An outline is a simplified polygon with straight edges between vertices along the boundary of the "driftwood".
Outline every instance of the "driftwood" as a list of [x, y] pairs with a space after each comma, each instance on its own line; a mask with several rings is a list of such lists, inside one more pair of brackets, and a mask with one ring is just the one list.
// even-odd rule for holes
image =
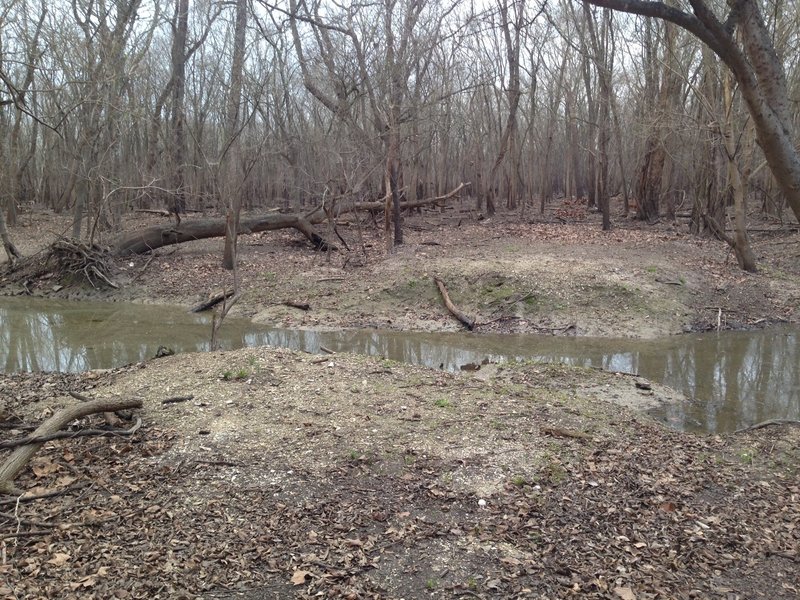
[[[54, 414], [35, 430], [31, 438], [50, 435], [57, 432], [72, 421], [92, 414], [137, 408], [142, 408], [142, 399], [108, 399], [106, 400], [96, 400], [73, 405], [64, 408]], [[14, 486], [14, 478], [25, 466], [44, 443], [40, 441], [17, 448], [0, 467], [0, 494], [9, 494], [20, 495], [22, 492]]]
[[290, 307], [298, 309], [304, 311], [308, 311], [312, 309], [309, 303], [289, 300], [284, 301], [280, 304]]
[[221, 302], [226, 300], [234, 295], [234, 290], [229, 290], [224, 293], [213, 297], [207, 301], [200, 304], [192, 308], [190, 312], [194, 313], [198, 313], [206, 311], [212, 308]]
[[434, 277], [434, 280], [443, 299], [445, 305], [451, 314], [455, 317], [471, 331], [476, 327], [476, 320], [472, 318], [462, 311], [457, 308], [450, 299], [448, 291], [445, 285], [438, 277]]

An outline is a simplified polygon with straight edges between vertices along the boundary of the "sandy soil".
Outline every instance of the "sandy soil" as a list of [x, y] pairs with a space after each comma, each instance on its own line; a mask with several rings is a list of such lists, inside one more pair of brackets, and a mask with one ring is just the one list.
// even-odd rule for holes
[[[170, 356], [104, 373], [4, 375], [0, 381], [0, 427], [10, 440], [73, 399], [69, 390], [94, 398], [141, 398], [143, 427], [131, 436], [49, 441], [15, 482], [30, 493], [59, 489], [61, 495], [36, 501], [0, 497], [0, 598], [469, 598], [796, 598], [800, 591], [800, 428], [782, 424], [730, 435], [700, 436], [671, 431], [647, 417], [646, 409], [676, 400], [675, 392], [635, 377], [542, 364], [483, 365], [478, 371], [449, 374], [362, 356], [315, 356], [275, 348]], [[353, 251], [319, 255], [291, 232], [243, 238], [241, 257], [242, 298], [235, 311], [275, 325], [453, 330], [461, 327], [442, 306], [431, 276], [441, 276], [457, 305], [478, 320], [478, 331], [517, 331], [648, 337], [696, 329], [798, 322], [798, 232], [762, 233], [754, 239], [762, 270], [744, 275], [720, 243], [690, 237], [673, 224], [643, 229], [625, 221], [611, 233], [601, 233], [592, 214], [578, 223], [522, 222], [516, 215], [475, 222], [466, 214], [413, 216], [407, 224], [407, 244], [386, 259], [378, 234], [352, 226], [339, 229]], [[28, 282], [31, 291], [69, 297], [193, 304], [231, 284], [219, 267], [220, 241], [200, 241], [117, 264], [118, 291], [98, 291], [49, 279]], [[49, 214], [11, 232], [24, 251], [32, 252], [65, 223]], [[284, 305], [289, 300], [310, 303], [309, 312]], [[101, 426], [97, 416], [74, 427]]]

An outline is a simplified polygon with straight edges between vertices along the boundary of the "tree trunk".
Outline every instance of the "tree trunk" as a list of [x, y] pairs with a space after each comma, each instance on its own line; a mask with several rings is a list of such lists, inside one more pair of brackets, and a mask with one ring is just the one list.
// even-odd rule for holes
[[173, 78], [174, 84], [172, 88], [172, 117], [171, 124], [172, 130], [171, 167], [174, 171], [172, 175], [174, 191], [172, 209], [176, 217], [176, 221], [180, 224], [180, 214], [186, 211], [186, 161], [185, 123], [186, 119], [185, 106], [186, 62], [187, 58], [186, 47], [188, 24], [189, 0], [176, 0], [175, 7], [175, 16], [174, 33], [171, 56]]
[[734, 200], [734, 236], [731, 244], [737, 257], [737, 261], [741, 269], [750, 272], [755, 272], [757, 268], [755, 256], [750, 245], [746, 227], [746, 196], [747, 180], [742, 177], [737, 159], [738, 151], [733, 122], [733, 96], [731, 86], [730, 76], [726, 74], [723, 81], [724, 114], [724, 123], [723, 140], [727, 158], [729, 183], [731, 187]]
[[[117, 239], [112, 246], [113, 252], [117, 255], [141, 254], [164, 246], [178, 244], [190, 241], [225, 236], [227, 231], [226, 219], [206, 219], [208, 220], [183, 221], [179, 228], [168, 226], [156, 226], [126, 234]], [[328, 246], [306, 218], [298, 215], [269, 214], [240, 220], [240, 233], [253, 233], [288, 228], [293, 228], [303, 233], [318, 249]]]
[[241, 155], [238, 129], [241, 118], [242, 90], [242, 82], [245, 48], [245, 38], [247, 22], [247, 0], [237, 0], [230, 88], [227, 101], [226, 132], [225, 139], [229, 145], [221, 163], [226, 167], [220, 170], [224, 179], [221, 188], [227, 197], [228, 207], [226, 233], [222, 265], [224, 269], [233, 270], [235, 266], [236, 249], [240, 215], [243, 178], [240, 167]]
[[8, 262], [12, 265], [21, 257], [20, 253], [13, 243], [7, 230], [5, 219], [5, 217], [2, 210], [0, 210], [0, 240], [2, 240], [4, 249], [8, 258]]

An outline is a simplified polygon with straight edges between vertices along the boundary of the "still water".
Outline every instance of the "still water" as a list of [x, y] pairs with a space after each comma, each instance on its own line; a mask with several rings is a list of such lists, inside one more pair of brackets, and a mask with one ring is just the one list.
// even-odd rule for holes
[[[320, 331], [276, 329], [241, 319], [227, 319], [221, 330], [221, 346], [227, 349], [264, 345], [319, 352], [319, 347], [385, 357], [404, 362], [457, 371], [463, 364], [520, 359], [536, 359], [638, 374], [681, 391], [691, 400], [687, 403], [666, 407], [656, 416], [676, 428], [692, 431], [724, 432], [774, 418], [800, 419], [800, 328], [783, 328], [752, 332], [727, 332], [675, 336], [653, 340], [574, 338], [526, 335], [492, 335], [366, 331]], [[118, 366], [151, 358], [161, 345], [179, 352], [210, 350], [211, 317], [207, 315], [196, 315], [179, 308], [147, 305], [55, 301], [26, 298], [0, 298], [0, 369], [7, 371], [77, 371]]]

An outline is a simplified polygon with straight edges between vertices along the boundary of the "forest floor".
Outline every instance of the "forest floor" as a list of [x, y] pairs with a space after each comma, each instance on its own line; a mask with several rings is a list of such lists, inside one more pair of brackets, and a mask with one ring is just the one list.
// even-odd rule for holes
[[[144, 426], [131, 437], [81, 438], [47, 443], [15, 482], [27, 491], [67, 490], [49, 499], [0, 498], [0, 598], [557, 598], [797, 598], [800, 590], [800, 428], [782, 424], [734, 434], [697, 435], [670, 430], [647, 416], [646, 409], [675, 400], [675, 392], [641, 378], [585, 369], [531, 363], [484, 365], [477, 371], [448, 373], [345, 353], [322, 357], [268, 347], [178, 355], [102, 372], [70, 374], [8, 374], [0, 376], [0, 429], [10, 439], [70, 401], [69, 390], [95, 398], [142, 398]], [[508, 215], [477, 221], [472, 213], [427, 213], [407, 219], [405, 245], [388, 258], [374, 226], [340, 226], [351, 252], [316, 253], [293, 231], [242, 237], [240, 255], [243, 296], [236, 313], [279, 326], [457, 330], [461, 326], [444, 309], [431, 277], [441, 277], [459, 308], [477, 319], [476, 331], [648, 337], [705, 329], [763, 326], [800, 320], [800, 234], [763, 222], [752, 237], [761, 268], [757, 274], [742, 273], [722, 243], [688, 236], [685, 226], [667, 223], [648, 228], [620, 218], [610, 234], [599, 231], [598, 216], [562, 205], [541, 219]], [[193, 304], [230, 286], [230, 276], [219, 268], [221, 240], [205, 240], [118, 262], [116, 276], [122, 290], [98, 291], [47, 279], [28, 283], [31, 292], [62, 297]], [[34, 252], [67, 228], [61, 216], [27, 216], [10, 234], [24, 253]], [[155, 217], [137, 217], [126, 228], [158, 223]], [[308, 312], [289, 307], [286, 301], [309, 303]], [[2, 292], [15, 293], [20, 287], [5, 281]]]

